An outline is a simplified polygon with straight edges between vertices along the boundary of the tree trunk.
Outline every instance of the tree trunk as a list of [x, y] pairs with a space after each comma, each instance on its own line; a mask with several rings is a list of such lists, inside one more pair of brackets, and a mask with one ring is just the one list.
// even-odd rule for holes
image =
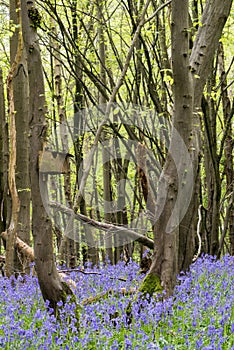
[[[74, 71], [76, 76], [75, 79], [75, 85], [74, 108], [74, 135], [75, 145], [74, 143], [75, 151], [76, 166], [77, 182], [77, 186], [79, 186], [78, 175], [81, 170], [83, 163], [83, 151], [84, 135], [79, 133], [79, 131], [77, 135], [77, 130], [82, 130], [84, 126], [83, 124], [83, 120], [81, 111], [84, 107], [84, 91], [82, 81], [83, 70], [81, 68], [81, 60], [79, 48], [79, 31], [80, 29], [78, 25], [77, 6], [78, 4], [76, 0], [72, 0], [71, 6], [72, 20], [72, 39], [74, 43], [74, 64]], [[94, 241], [93, 233], [91, 231], [89, 227], [83, 227], [83, 233], [80, 233], [81, 236], [84, 235], [84, 240], [88, 243], [88, 247], [82, 247], [83, 257], [84, 263], [88, 258], [94, 266], [97, 261], [97, 253]], [[86, 207], [85, 198], [82, 198], [80, 202], [79, 208], [81, 213], [85, 215], [87, 214]], [[82, 241], [82, 237], [78, 241], [76, 245], [76, 250], [79, 250], [78, 254], [80, 254], [81, 249], [80, 245], [80, 241]]]
[[[201, 99], [205, 83], [211, 68], [211, 63], [226, 21], [229, 16], [232, 0], [228, 0], [224, 3], [217, 0], [208, 0], [206, 4], [202, 18], [203, 25], [199, 28], [190, 59], [189, 58], [189, 45], [188, 0], [172, 0], [172, 59], [174, 83], [174, 113], [172, 133], [170, 145], [164, 168], [160, 178], [156, 211], [155, 238], [155, 252], [149, 275], [153, 277], [156, 288], [161, 282], [161, 287], [166, 290], [167, 296], [172, 293], [176, 280], [176, 276], [182, 267], [185, 271], [192, 261], [192, 257], [190, 244], [193, 240], [193, 228], [196, 217], [196, 201], [199, 146], [199, 116], [201, 109]], [[193, 168], [193, 173], [187, 168], [186, 159], [181, 158], [181, 139], [189, 151]], [[191, 201], [186, 203], [190, 199], [179, 192], [189, 193], [188, 183], [193, 188]], [[148, 276], [141, 289], [147, 289], [149, 278]], [[179, 139], [176, 135], [176, 129], [179, 133]], [[187, 204], [188, 210], [184, 213]], [[160, 210], [163, 204], [162, 213]]]
[[[18, 64], [18, 68], [13, 77], [14, 102], [16, 130], [16, 183], [20, 204], [20, 208], [18, 216], [17, 234], [22, 240], [28, 244], [30, 243], [30, 193], [29, 170], [29, 140], [28, 135], [29, 131], [28, 126], [28, 116], [29, 118], [28, 107], [29, 94], [28, 87], [28, 73], [25, 49], [23, 47], [20, 61]], [[11, 38], [10, 43], [11, 64], [13, 64], [17, 52], [19, 33], [19, 28], [16, 29]], [[16, 271], [25, 271], [29, 272], [29, 263], [15, 251], [15, 261], [14, 263]], [[19, 21], [17, 13], [18, 9], [18, 6], [15, 1], [10, 1], [10, 19], [15, 25], [19, 25]]]
[[[206, 172], [207, 176], [206, 180], [207, 186], [208, 206], [207, 215], [207, 223], [206, 223], [208, 234], [208, 253], [212, 255], [216, 255], [218, 251], [220, 216], [221, 183], [220, 172], [220, 165], [219, 158], [217, 152], [216, 125], [216, 119], [217, 117], [211, 96], [208, 96], [207, 100], [203, 99], [203, 109], [205, 129], [205, 154], [204, 159]], [[211, 94], [211, 86], [209, 90]]]
[[[223, 45], [224, 44], [220, 43], [219, 54], [219, 62], [220, 76], [222, 95], [222, 100], [225, 129], [226, 135], [224, 144], [225, 166], [224, 164], [225, 171], [227, 192], [226, 194], [226, 198], [231, 199], [230, 204], [230, 210], [227, 208], [225, 221], [227, 220], [226, 230], [230, 229], [229, 230], [230, 250], [231, 255], [234, 255], [234, 203], [232, 199], [234, 190], [234, 165], [233, 150], [234, 146], [233, 133], [233, 127], [231, 121], [233, 117], [234, 111], [234, 104], [231, 109], [231, 103], [230, 99], [228, 95], [228, 85], [226, 77], [226, 72], [224, 64], [224, 54]], [[224, 230], [224, 236], [226, 233]], [[220, 247], [222, 247], [222, 241]]]
[[[230, 13], [232, 2], [232, 0], [228, 0], [223, 3], [218, 0], [207, 0], [201, 19], [202, 24], [199, 28], [194, 44], [190, 59], [190, 66], [195, 78], [194, 83], [194, 135], [199, 135], [200, 129], [195, 126], [199, 124], [200, 115], [202, 115], [201, 110], [201, 103], [204, 86], [212, 69], [212, 64], [215, 53], [219, 45], [219, 40], [222, 34], [223, 28]], [[213, 254], [217, 254], [218, 246], [217, 227], [212, 227], [212, 246], [209, 251]], [[217, 226], [218, 218], [217, 208], [213, 208], [213, 225]], [[215, 183], [216, 189], [215, 200], [219, 201], [220, 192], [219, 183]], [[191, 210], [187, 216], [191, 218], [195, 216]], [[217, 178], [217, 168], [213, 167]], [[196, 136], [197, 140], [199, 140], [199, 136]], [[195, 164], [195, 157], [194, 162]]]
[[[30, 128], [31, 132], [30, 139], [30, 170], [31, 186], [32, 208], [32, 227], [34, 242], [35, 266], [42, 294], [44, 299], [49, 301], [49, 306], [54, 309], [57, 315], [57, 302], [61, 301], [65, 302], [67, 295], [72, 293], [70, 289], [62, 282], [56, 268], [54, 258], [53, 245], [52, 224], [44, 208], [41, 195], [46, 195], [46, 178], [40, 177], [39, 170], [39, 154], [43, 149], [47, 130], [45, 116], [46, 116], [45, 95], [42, 65], [36, 30], [37, 20], [40, 20], [40, 15], [35, 7], [34, 2], [21, 0], [23, 36], [28, 60], [29, 86]], [[32, 17], [34, 20], [32, 23]]]
[[[185, 159], [186, 155], [181, 156], [177, 154], [180, 149], [182, 140], [188, 148], [192, 128], [193, 94], [192, 76], [189, 67], [188, 10], [188, 1], [180, 0], [176, 0], [172, 2], [172, 59], [174, 83], [174, 109], [173, 126], [170, 146], [163, 172], [159, 180], [159, 186], [156, 210], [159, 211], [162, 203], [165, 203], [163, 210], [156, 223], [154, 228], [155, 238], [155, 253], [150, 272], [158, 276], [161, 280], [161, 284], [169, 296], [172, 292], [176, 281], [176, 277], [179, 271], [178, 261], [179, 245], [179, 223], [182, 217], [182, 202], [177, 202], [181, 190], [186, 192], [186, 182], [189, 183], [188, 176], [193, 176]], [[179, 183], [183, 176], [184, 185]], [[184, 187], [180, 189], [181, 184]], [[179, 132], [178, 136], [176, 129]]]
[[9, 115], [9, 153], [8, 176], [8, 182], [9, 190], [11, 198], [11, 216], [9, 226], [7, 230], [6, 243], [6, 264], [5, 268], [6, 272], [6, 276], [9, 277], [14, 274], [14, 255], [15, 241], [17, 233], [18, 217], [19, 212], [20, 208], [20, 204], [16, 182], [16, 123], [14, 99], [14, 95], [13, 80], [19, 69], [23, 51], [23, 43], [21, 23], [21, 15], [19, 7], [17, 7], [18, 19], [19, 27], [17, 44], [14, 57], [11, 64], [7, 79], [7, 95]]
[[[104, 129], [101, 136], [102, 142], [102, 155], [103, 177], [103, 190], [104, 212], [104, 221], [110, 224], [113, 220], [113, 214], [110, 210], [110, 206], [112, 202], [112, 196], [111, 173], [110, 150], [110, 137]], [[107, 86], [106, 71], [106, 51], [105, 42], [104, 27], [103, 6], [104, 4], [102, 0], [98, 0], [97, 3], [98, 31], [98, 49], [100, 61], [100, 81], [102, 82], [103, 86]], [[112, 265], [114, 261], [113, 249], [115, 238], [108, 234], [104, 236], [106, 253], [109, 261]], [[99, 103], [102, 108], [105, 109], [105, 105], [107, 101], [106, 97], [100, 91], [99, 96]], [[118, 261], [119, 255], [119, 248], [118, 243], [115, 249], [115, 256]], [[105, 113], [105, 110], [102, 111]]]
[[[52, 53], [53, 57], [54, 87], [54, 94], [57, 104], [57, 112], [59, 124], [59, 134], [60, 138], [58, 141], [59, 145], [61, 142], [61, 148], [63, 153], [67, 153], [69, 149], [68, 138], [68, 134], [69, 134], [67, 126], [66, 113], [63, 95], [63, 85], [61, 59], [60, 49], [61, 49], [60, 45], [54, 40], [52, 44], [53, 49]], [[76, 263], [75, 240], [70, 237], [64, 235], [61, 240], [59, 250], [60, 260], [66, 261], [66, 267], [75, 267]], [[69, 170], [64, 174], [64, 193], [62, 190], [61, 178], [55, 180], [54, 184], [58, 186], [54, 192], [58, 197], [58, 193], [60, 190], [60, 199], [64, 194], [67, 205], [72, 209], [71, 186], [71, 178], [70, 163], [68, 163]], [[51, 27], [53, 32], [57, 35], [57, 31], [56, 22], [53, 21]], [[57, 120], [54, 121], [57, 123]], [[74, 232], [74, 229], [71, 230]], [[57, 132], [55, 129], [55, 133]]]
[[8, 210], [7, 189], [8, 187], [7, 182], [7, 178], [8, 156], [8, 132], [5, 109], [4, 87], [3, 80], [2, 71], [0, 68], [0, 200], [1, 212], [0, 229], [0, 233], [6, 230], [7, 226], [7, 214]]

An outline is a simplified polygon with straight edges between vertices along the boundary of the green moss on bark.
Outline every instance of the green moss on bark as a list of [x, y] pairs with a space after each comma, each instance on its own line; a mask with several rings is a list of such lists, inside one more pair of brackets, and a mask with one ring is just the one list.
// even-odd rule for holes
[[161, 285], [160, 279], [158, 276], [151, 273], [147, 274], [143, 281], [141, 287], [140, 285], [139, 292], [143, 295], [149, 294], [151, 297], [154, 293], [157, 294], [161, 294], [163, 291], [163, 289]]
[[160, 278], [152, 273], [148, 273], [150, 274], [147, 274], [138, 290], [138, 292], [132, 301], [129, 302], [125, 310], [127, 318], [127, 324], [131, 324], [133, 316], [132, 313], [132, 304], [137, 301], [138, 298], [142, 298], [144, 299], [148, 294], [151, 298], [153, 294], [156, 294], [161, 295], [163, 291], [163, 289], [160, 282]]

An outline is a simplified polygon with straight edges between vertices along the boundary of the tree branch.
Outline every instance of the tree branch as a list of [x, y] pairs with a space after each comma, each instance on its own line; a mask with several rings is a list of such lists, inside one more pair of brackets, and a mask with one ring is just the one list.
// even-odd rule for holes
[[79, 213], [76, 213], [71, 209], [63, 205], [56, 202], [49, 202], [49, 206], [53, 207], [51, 208], [56, 208], [66, 214], [71, 215], [77, 220], [81, 221], [81, 222], [89, 224], [101, 230], [108, 232], [112, 232], [115, 234], [127, 235], [127, 237], [132, 239], [146, 246], [151, 249], [155, 248], [154, 247], [154, 243], [153, 240], [125, 227], [113, 225], [114, 224], [103, 223], [99, 222], [84, 215]]
[[87, 160], [87, 165], [83, 172], [83, 175], [81, 179], [79, 189], [76, 195], [74, 203], [74, 211], [77, 212], [82, 198], [82, 196], [87, 179], [90, 172], [91, 167], [96, 147], [99, 141], [102, 131], [103, 127], [107, 122], [112, 105], [115, 101], [117, 94], [124, 81], [132, 56], [137, 40], [140, 34], [142, 28], [144, 24], [144, 20], [147, 9], [150, 3], [150, 0], [147, 1], [143, 9], [141, 17], [139, 23], [137, 27], [130, 47], [128, 53], [126, 57], [124, 66], [120, 76], [113, 90], [109, 100], [107, 104], [106, 109], [103, 120], [98, 128], [97, 133], [96, 131], [96, 136], [91, 149], [89, 158]]
[[192, 72], [196, 78], [194, 83], [195, 93], [195, 104], [200, 101], [205, 83], [210, 71], [213, 57], [218, 46], [219, 40], [221, 36], [224, 26], [229, 15], [232, 4], [232, 0], [227, 0], [223, 2], [219, 0], [208, 0], [202, 15], [202, 25], [199, 27], [190, 58], [190, 67]]
[[[16, 235], [15, 244], [15, 248], [31, 262], [35, 261], [34, 260], [34, 253], [33, 248], [32, 248], [23, 241], [18, 237]], [[5, 231], [1, 233], [1, 236], [5, 242], [7, 239], [7, 232]]]

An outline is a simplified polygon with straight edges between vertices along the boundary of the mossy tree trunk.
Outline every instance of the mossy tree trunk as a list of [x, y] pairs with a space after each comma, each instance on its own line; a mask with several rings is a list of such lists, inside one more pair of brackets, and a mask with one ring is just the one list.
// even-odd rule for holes
[[46, 134], [47, 127], [46, 122], [46, 107], [44, 86], [42, 65], [36, 30], [37, 25], [40, 20], [40, 16], [33, 1], [29, 1], [21, 0], [22, 21], [22, 25], [24, 42], [27, 53], [28, 64], [29, 84], [30, 133], [30, 168], [31, 188], [32, 210], [32, 227], [34, 243], [35, 266], [41, 290], [44, 300], [49, 300], [50, 306], [57, 313], [57, 301], [66, 301], [67, 294], [73, 294], [67, 285], [62, 282], [55, 265], [53, 247], [52, 225], [50, 220], [43, 205], [41, 194], [46, 192], [46, 182], [40, 181], [39, 166], [39, 152], [43, 150]]
[[[197, 217], [197, 189], [199, 157], [200, 146], [199, 141], [201, 109], [201, 100], [205, 84], [212, 67], [212, 59], [218, 46], [222, 31], [230, 12], [232, 0], [221, 2], [217, 0], [207, 0], [201, 19], [202, 24], [199, 28], [190, 56], [189, 45], [189, 4], [188, 0], [172, 0], [172, 64], [174, 84], [174, 112], [171, 141], [168, 153], [159, 184], [156, 212], [158, 218], [155, 227], [155, 250], [149, 276], [157, 276], [155, 285], [157, 289], [159, 279], [162, 287], [168, 295], [172, 294], [176, 281], [177, 274], [182, 270], [186, 270], [192, 261], [194, 250], [194, 228]], [[186, 213], [183, 213], [185, 203], [179, 199], [179, 191], [190, 181], [183, 157], [179, 157], [181, 151], [176, 134], [176, 130], [186, 146], [191, 159], [193, 170], [193, 180], [191, 184], [193, 188], [191, 200]], [[150, 277], [146, 277], [141, 288], [144, 290]], [[183, 184], [180, 178], [183, 174]], [[151, 294], [154, 289], [150, 288]]]

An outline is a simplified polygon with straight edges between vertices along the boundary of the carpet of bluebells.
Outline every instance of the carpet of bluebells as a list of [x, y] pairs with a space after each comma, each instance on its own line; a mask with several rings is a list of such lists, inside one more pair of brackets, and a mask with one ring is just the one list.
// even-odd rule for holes
[[[139, 267], [136, 263], [132, 262], [126, 266], [122, 261], [116, 266], [105, 266], [99, 269], [86, 268], [86, 272], [96, 272], [100, 274], [85, 274], [73, 271], [70, 275], [76, 284], [75, 293], [79, 304], [83, 305], [81, 310], [79, 331], [77, 330], [74, 312], [75, 306], [70, 301], [63, 309], [60, 322], [56, 321], [53, 315], [49, 313], [45, 303], [43, 303], [37, 279], [31, 276], [24, 278], [18, 278], [15, 283], [5, 278], [0, 278], [0, 349], [81, 349], [85, 350], [104, 349], [116, 350], [121, 349], [176, 349], [229, 350], [234, 349], [234, 257], [226, 256], [217, 261], [213, 258], [207, 256], [198, 259], [191, 267], [189, 273], [178, 276], [178, 284], [172, 297], [164, 301], [154, 298], [150, 300], [138, 298], [133, 294], [123, 294], [122, 289], [130, 290], [135, 289], [140, 285], [143, 277], [139, 272]], [[109, 291], [108, 295], [87, 304], [83, 301]], [[125, 313], [130, 300], [132, 304], [132, 310], [131, 321]]]

